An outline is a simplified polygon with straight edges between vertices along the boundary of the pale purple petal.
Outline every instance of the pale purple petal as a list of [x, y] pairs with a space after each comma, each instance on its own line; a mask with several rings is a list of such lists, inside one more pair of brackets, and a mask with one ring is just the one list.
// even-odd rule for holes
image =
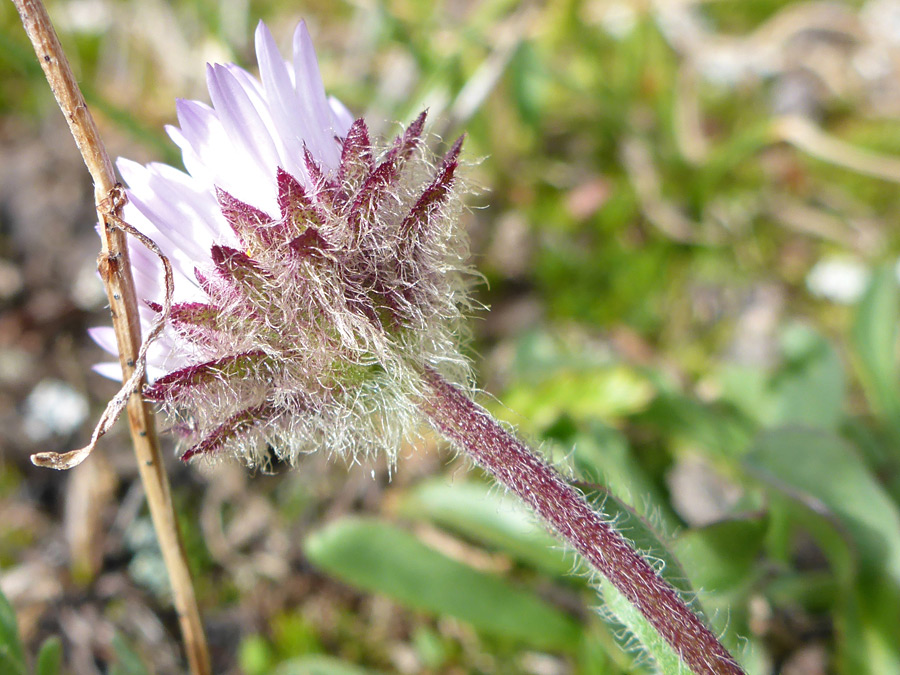
[[[214, 191], [217, 187], [277, 218], [278, 214], [276, 172], [279, 167], [309, 184], [303, 156], [306, 148], [326, 170], [338, 167], [341, 146], [335, 137], [344, 137], [354, 118], [338, 100], [327, 99], [306, 25], [301, 24], [294, 35], [292, 63], [284, 61], [264, 23], [256, 31], [256, 49], [260, 70], [260, 80], [235, 64], [208, 66], [207, 75], [212, 106], [196, 101], [179, 99], [175, 102], [179, 126], [167, 126], [169, 136], [181, 150], [186, 173], [164, 164], [152, 163], [145, 166], [121, 158], [116, 164], [128, 188], [129, 201], [122, 216], [156, 243], [172, 264], [175, 285], [174, 302], [207, 301], [207, 297], [195, 279], [195, 269], [209, 267], [212, 245], [240, 246], [235, 234], [222, 214]], [[129, 248], [142, 328], [145, 334], [158, 315], [145, 302], [163, 302], [163, 268], [157, 256], [132, 239]], [[186, 346], [169, 325], [148, 352], [148, 376], [150, 380], [203, 357], [185, 350]], [[90, 330], [91, 337], [106, 351], [117, 354], [114, 333], [110, 327]], [[121, 380], [118, 363], [102, 363], [94, 368], [105, 376]]]
[[263, 86], [260, 81], [245, 70], [233, 64], [225, 64], [224, 68], [240, 83], [250, 102], [265, 127], [268, 137], [274, 146], [277, 155], [273, 158], [278, 166], [283, 166], [287, 154], [282, 136], [274, 121], [272, 107], [266, 96]]
[[335, 133], [341, 138], [345, 138], [355, 119], [352, 114], [343, 103], [331, 95], [328, 100], [332, 116], [332, 121]]
[[109, 326], [90, 327], [87, 332], [97, 345], [110, 354], [117, 355], [118, 353], [117, 343], [114, 329]]
[[257, 58], [259, 63], [261, 80], [269, 104], [273, 119], [285, 148], [283, 169], [310, 185], [306, 170], [302, 160], [304, 139], [310, 136], [309, 126], [303, 115], [297, 114], [299, 103], [287, 66], [276, 46], [270, 32], [264, 23], [260, 22], [257, 28], [255, 37]]
[[126, 160], [118, 160], [117, 167], [129, 185], [129, 196], [140, 202], [149, 202], [153, 204], [152, 214], [141, 208], [153, 225], [166, 230], [165, 236], [174, 240], [176, 248], [183, 251], [196, 259], [208, 258], [209, 247], [216, 242], [221, 243], [231, 237], [231, 230], [221, 213], [214, 192], [197, 185], [197, 181], [181, 171], [163, 164], [153, 163], [145, 166]]
[[[161, 303], [164, 299], [163, 286], [164, 282], [162, 266], [154, 254], [150, 252], [138, 242], [129, 242], [129, 250], [132, 266], [132, 273], [135, 285], [135, 292], [139, 303], [150, 301]], [[129, 223], [135, 219], [125, 216]], [[175, 286], [179, 288], [184, 285], [179, 283]]]
[[258, 98], [260, 101], [264, 101], [265, 97], [263, 88], [259, 80], [243, 68], [233, 63], [228, 64], [221, 64], [241, 85], [245, 90], [248, 95]]
[[175, 345], [171, 336], [165, 334], [152, 344], [148, 350], [147, 359], [147, 364], [161, 369], [167, 372], [187, 365], [183, 355], [175, 350]]
[[123, 177], [131, 187], [129, 191], [129, 205], [124, 216], [135, 226], [156, 242], [164, 254], [169, 258], [174, 270], [186, 279], [190, 279], [199, 260], [209, 260], [209, 248], [215, 240], [204, 218], [210, 213], [200, 213], [190, 193], [184, 194], [181, 183], [159, 174], [159, 170], [151, 165], [146, 167], [126, 160], [118, 160], [117, 166]]
[[332, 126], [332, 119], [312, 42], [305, 24], [302, 20], [294, 33], [293, 48], [293, 59], [296, 91], [302, 107], [302, 113], [318, 133], [314, 134], [306, 141], [316, 159], [329, 169], [334, 169], [338, 166], [340, 158], [339, 148], [333, 140], [335, 132]]
[[[102, 376], [112, 380], [121, 382], [122, 378], [121, 365], [117, 362], [103, 362], [92, 365], [92, 370]], [[147, 379], [151, 382], [167, 374], [171, 370], [164, 368], [158, 367], [148, 362], [146, 372]]]
[[117, 381], [122, 381], [122, 372], [120, 364], [117, 362], [102, 362], [93, 365], [92, 370], [104, 377]]
[[192, 177], [200, 183], [212, 189], [215, 185], [215, 181], [213, 175], [208, 169], [203, 160], [180, 128], [172, 125], [166, 125], [165, 129], [169, 137], [182, 150], [182, 160], [186, 170]]
[[204, 162], [209, 170], [214, 168], [214, 163], [229, 145], [227, 135], [214, 110], [206, 104], [198, 101], [183, 99], [176, 99], [176, 113], [182, 133], [187, 141], [194, 149], [196, 153]]
[[210, 94], [216, 112], [231, 142], [233, 154], [230, 160], [243, 173], [243, 179], [234, 195], [243, 201], [274, 214], [278, 213], [274, 178], [278, 162], [278, 152], [266, 127], [242, 86], [227, 69], [221, 66], [208, 66], [207, 79]]
[[[186, 165], [192, 176], [198, 180], [198, 185], [212, 193], [214, 186], [218, 186], [244, 201], [248, 201], [247, 190], [252, 190], [253, 170], [248, 171], [247, 163], [241, 153], [236, 152], [231, 139], [215, 110], [200, 102], [180, 99], [176, 101], [176, 110], [183, 137], [203, 165], [204, 171], [195, 175], [190, 166]], [[247, 173], [251, 173], [249, 182]]]

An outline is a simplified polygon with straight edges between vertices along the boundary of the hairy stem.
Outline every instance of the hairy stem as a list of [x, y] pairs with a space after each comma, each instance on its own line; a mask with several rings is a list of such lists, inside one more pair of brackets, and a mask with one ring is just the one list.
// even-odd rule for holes
[[690, 609], [674, 588], [661, 578], [648, 563], [601, 514], [592, 509], [581, 494], [527, 447], [504, 429], [483, 409], [472, 401], [459, 389], [432, 370], [426, 369], [423, 376], [429, 390], [419, 405], [434, 427], [449, 440], [527, 504], [634, 605], [695, 675], [739, 675], [744, 672], [714, 635]]
[[[116, 181], [111, 163], [91, 114], [87, 107], [45, 8], [39, 0], [13, 0], [60, 109], [63, 113], [94, 182], [97, 213], [104, 226], [101, 230], [102, 249], [99, 261], [101, 275], [107, 291], [123, 374], [123, 381], [127, 381], [135, 370], [141, 341], [141, 331], [125, 234], [114, 222], [121, 214], [110, 211], [110, 204]], [[141, 397], [139, 385], [127, 402], [128, 420], [138, 467], [152, 519], [168, 573], [191, 672], [195, 675], [208, 675], [211, 671], [208, 648], [173, 504], [156, 433], [153, 412]]]

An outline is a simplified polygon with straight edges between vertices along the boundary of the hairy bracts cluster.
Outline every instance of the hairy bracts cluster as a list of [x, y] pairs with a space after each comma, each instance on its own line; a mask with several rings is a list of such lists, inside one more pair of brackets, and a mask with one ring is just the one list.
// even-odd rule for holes
[[217, 188], [220, 209], [241, 246], [212, 245], [209, 265], [194, 272], [208, 301], [175, 303], [169, 319], [183, 350], [193, 353], [191, 364], [163, 375], [144, 391], [146, 397], [159, 403], [175, 419], [188, 447], [182, 458], [235, 454], [254, 466], [265, 460], [269, 446], [281, 459], [293, 460], [299, 453], [318, 449], [367, 451], [380, 446], [391, 451], [417, 426], [416, 401], [423, 366], [437, 366], [456, 381], [468, 381], [467, 365], [458, 352], [461, 311], [467, 296], [461, 266], [466, 254], [454, 229], [460, 207], [455, 178], [462, 138], [434, 168], [422, 143], [424, 112], [390, 146], [378, 153], [362, 118], [354, 122], [342, 142], [339, 168], [327, 173], [306, 150], [303, 162], [312, 184], [309, 188], [279, 167], [275, 174], [280, 217], [275, 218]]
[[[307, 451], [395, 453], [404, 438], [416, 432], [421, 421], [422, 372], [428, 367], [467, 388], [472, 378], [460, 350], [462, 314], [467, 308], [466, 239], [457, 226], [461, 202], [458, 168], [461, 139], [439, 160], [424, 143], [424, 112], [392, 142], [373, 141], [366, 124], [325, 92], [309, 33], [302, 21], [294, 32], [291, 58], [284, 59], [266, 25], [258, 24], [255, 39], [259, 78], [234, 64], [206, 66], [211, 105], [190, 99], [175, 102], [179, 125], [166, 128], [182, 151], [185, 172], [158, 162], [145, 165], [119, 158], [117, 166], [128, 187], [123, 219], [156, 243], [171, 264], [175, 288], [167, 328], [148, 350], [146, 397], [159, 403], [183, 441], [184, 458], [236, 456], [251, 466], [265, 465], [273, 454], [286, 462]], [[161, 264], [146, 248], [132, 244], [129, 249], [145, 335], [166, 305]], [[111, 327], [92, 328], [91, 336], [110, 353], [118, 353]], [[121, 377], [118, 363], [100, 363], [94, 368], [109, 377]]]

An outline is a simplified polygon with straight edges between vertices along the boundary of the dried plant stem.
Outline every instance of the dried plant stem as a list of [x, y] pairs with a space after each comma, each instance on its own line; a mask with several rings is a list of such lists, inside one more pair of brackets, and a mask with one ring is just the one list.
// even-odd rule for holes
[[497, 423], [488, 413], [474, 403], [460, 390], [433, 371], [426, 370], [423, 377], [429, 389], [421, 404], [422, 409], [437, 430], [527, 504], [600, 573], [639, 611], [695, 675], [741, 675], [743, 671], [734, 659], [676, 592], [600, 513], [591, 508], [584, 498], [555, 471]]
[[857, 147], [826, 133], [810, 120], [797, 115], [776, 118], [772, 124], [772, 133], [776, 139], [789, 143], [816, 158], [874, 178], [900, 183], [900, 158], [883, 154]]
[[[102, 248], [99, 258], [99, 267], [108, 295], [124, 381], [134, 372], [141, 341], [141, 331], [125, 233], [117, 226], [122, 202], [114, 199], [116, 183], [112, 165], [43, 4], [38, 0], [13, 0], [55, 97], [64, 115], [94, 182], [97, 213], [103, 225], [101, 229]], [[195, 675], [208, 675], [211, 671], [207, 645], [160, 450], [152, 411], [142, 398], [139, 387], [129, 398], [126, 408], [137, 462], [152, 518], [167, 569], [191, 671]]]

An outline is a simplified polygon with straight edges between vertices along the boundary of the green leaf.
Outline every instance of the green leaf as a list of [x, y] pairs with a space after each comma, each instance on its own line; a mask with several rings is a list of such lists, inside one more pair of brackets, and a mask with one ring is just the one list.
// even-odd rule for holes
[[743, 665], [749, 666], [752, 653], [745, 638], [750, 634], [746, 607], [750, 594], [756, 591], [764, 578], [766, 568], [758, 564], [767, 531], [768, 519], [761, 517], [728, 520], [686, 531], [675, 539], [673, 546], [679, 560], [688, 574], [694, 587], [702, 590], [699, 596], [708, 613], [712, 630], [720, 635], [726, 647], [741, 660]]
[[702, 170], [697, 182], [704, 200], [713, 201], [716, 193], [721, 192], [724, 187], [733, 187], [735, 179], [735, 172], [738, 167], [747, 166], [750, 158], [771, 143], [771, 123], [767, 120], [758, 120], [753, 123], [741, 128], [725, 142], [714, 146], [709, 157], [702, 163]]
[[305, 546], [309, 559], [324, 571], [350, 584], [368, 591], [382, 593], [411, 608], [452, 616], [468, 622], [485, 633], [520, 640], [535, 648], [572, 650], [579, 641], [580, 627], [576, 621], [527, 592], [512, 587], [500, 578], [476, 570], [452, 559], [425, 545], [414, 536], [391, 525], [373, 520], [347, 518], [331, 524], [307, 537]]
[[53, 636], [46, 639], [42, 644], [39, 650], [36, 663], [35, 675], [57, 675], [60, 671], [62, 663], [62, 643], [58, 637]]
[[584, 640], [576, 661], [576, 675], [616, 675], [622, 671], [615, 664], [614, 657], [623, 658], [624, 656], [615, 645], [607, 645], [603, 639], [594, 639], [592, 640]]
[[829, 342], [811, 328], [797, 324], [786, 329], [782, 337], [782, 347], [786, 361], [773, 383], [775, 413], [770, 424], [782, 426], [794, 424], [829, 430], [835, 429], [842, 419], [841, 411], [845, 392], [843, 368], [837, 352]]
[[364, 669], [332, 657], [316, 655], [296, 658], [283, 663], [274, 671], [274, 675], [374, 675], [374, 671]]
[[450, 655], [447, 642], [437, 631], [426, 625], [422, 625], [415, 628], [412, 638], [412, 643], [419, 659], [425, 668], [433, 671], [441, 668], [447, 661]]
[[[434, 481], [421, 485], [402, 505], [403, 512], [428, 518], [476, 540], [501, 549], [519, 559], [527, 561], [553, 574], [571, 573], [576, 557], [559, 550], [559, 542], [535, 525], [534, 519], [518, 501], [489, 490], [487, 486], [473, 482], [450, 485], [443, 482]], [[602, 503], [602, 510], [637, 548], [653, 559], [663, 563], [663, 576], [690, 597], [691, 589], [683, 568], [647, 523], [629, 508], [602, 490], [592, 493], [592, 498]], [[628, 630], [659, 663], [664, 673], [676, 673], [680, 660], [668, 645], [626, 599], [603, 579], [601, 585], [604, 601], [618, 622]]]
[[900, 595], [897, 588], [877, 579], [864, 579], [844, 596], [834, 612], [835, 624], [838, 631], [838, 655], [836, 672], [858, 675], [881, 675], [885, 673], [900, 673], [900, 654], [897, 649], [897, 637], [900, 633]]
[[405, 497], [400, 507], [402, 515], [416, 519], [427, 519], [468, 538], [501, 550], [518, 560], [555, 576], [569, 575], [573, 571], [574, 555], [565, 553], [559, 541], [545, 530], [518, 500], [474, 481], [460, 481], [450, 484], [443, 479], [436, 479], [421, 484]]
[[27, 675], [27, 672], [23, 664], [14, 657], [5, 645], [0, 645], [0, 673], [12, 675]]
[[[596, 491], [592, 496], [602, 510], [628, 541], [648, 559], [655, 561], [662, 577], [676, 588], [698, 616], [709, 625], [709, 620], [698, 602], [689, 601], [695, 595], [684, 569], [668, 547], [647, 523], [628, 507], [602, 491]], [[687, 672], [682, 661], [664, 638], [656, 631], [636, 608], [604, 578], [599, 582], [606, 607], [617, 622], [627, 630], [628, 634], [640, 642], [642, 650], [652, 657], [661, 673], [675, 675]]]
[[[685, 570], [671, 549], [655, 531], [652, 526], [632, 509], [601, 488], [587, 489], [592, 486], [585, 486], [586, 496], [595, 505], [595, 509], [603, 513], [607, 520], [614, 523], [617, 530], [647, 559], [655, 562], [657, 568], [662, 570], [660, 575], [686, 598], [692, 597], [694, 592]], [[694, 610], [702, 615], [702, 609], [695, 606]]]
[[274, 651], [265, 638], [259, 635], [252, 635], [243, 639], [238, 649], [238, 661], [241, 671], [247, 675], [264, 675], [272, 671], [272, 665], [275, 658]]
[[835, 603], [840, 589], [833, 573], [829, 570], [794, 572], [784, 572], [767, 584], [765, 590], [765, 595], [774, 606], [800, 606], [809, 612], [822, 614], [829, 611]]
[[[796, 493], [784, 494], [779, 490], [773, 490], [769, 497], [769, 527], [766, 544], [770, 559], [786, 570], [790, 562], [794, 545], [796, 530], [800, 529], [812, 537], [827, 559], [830, 573], [836, 587], [831, 593], [836, 597], [849, 594], [855, 584], [859, 571], [859, 559], [853, 543], [843, 523], [818, 502], [799, 499]], [[778, 598], [779, 584], [775, 580], [766, 591], [775, 602]], [[816, 601], [822, 602], [826, 596], [819, 596]]]
[[683, 532], [675, 541], [673, 546], [678, 558], [687, 570], [694, 585], [699, 588], [722, 589], [743, 585], [757, 575], [757, 558], [761, 551], [767, 528], [767, 520], [761, 517], [729, 520]]
[[769, 387], [770, 374], [758, 367], [733, 363], [725, 363], [718, 376], [718, 383], [722, 390], [720, 400], [728, 402], [749, 418], [760, 424], [770, 424], [775, 416], [775, 403], [772, 399], [772, 393]]
[[284, 658], [302, 655], [316, 654], [325, 651], [319, 640], [317, 627], [308, 617], [301, 613], [291, 612], [272, 617], [269, 622], [269, 629], [273, 646], [278, 654]]
[[116, 662], [110, 669], [110, 675], [149, 675], [149, 672], [138, 655], [124, 639], [117, 633], [113, 635], [112, 642], [113, 650], [115, 654]]
[[643, 409], [654, 395], [653, 385], [644, 375], [633, 368], [612, 362], [606, 357], [585, 356], [584, 351], [566, 343], [561, 336], [539, 331], [524, 334], [517, 340], [510, 385], [502, 397], [504, 407], [497, 406], [496, 412], [501, 418], [509, 415], [509, 409], [515, 410], [515, 422], [527, 428], [542, 430], [552, 425], [564, 414], [577, 422], [616, 419]]
[[586, 368], [562, 369], [540, 382], [524, 382], [513, 385], [503, 396], [503, 402], [537, 429], [544, 429], [551, 425], [564, 413], [576, 421], [614, 420], [645, 408], [654, 393], [652, 385], [633, 369], [619, 365]]
[[900, 512], [851, 447], [839, 438], [824, 433], [787, 429], [764, 434], [757, 440], [745, 458], [746, 465], [774, 489], [798, 498], [809, 504], [821, 503], [841, 520], [857, 546], [863, 566], [871, 571], [884, 572], [900, 584]]
[[636, 417], [637, 421], [652, 424], [664, 435], [686, 448], [700, 451], [706, 456], [730, 459], [741, 456], [748, 448], [755, 430], [739, 412], [729, 405], [703, 403], [673, 391], [660, 393], [647, 409]]
[[533, 45], [528, 42], [522, 42], [516, 50], [511, 59], [509, 66], [512, 85], [513, 98], [521, 118], [530, 126], [537, 126], [541, 119], [541, 113], [548, 100], [548, 77]]
[[26, 674], [24, 650], [19, 635], [15, 611], [4, 595], [0, 592], [0, 667], [0, 672], [14, 674]]
[[[769, 530], [766, 543], [770, 560], [776, 569], [790, 569], [798, 530], [811, 537], [827, 558], [829, 568], [827, 579], [807, 578], [798, 589], [794, 574], [790, 571], [773, 580], [764, 590], [772, 607], [798, 605], [808, 607], [811, 612], [828, 611], [835, 620], [835, 640], [839, 659], [844, 667], [835, 667], [834, 672], [858, 675], [877, 675], [877, 671], [867, 668], [859, 657], [863, 642], [856, 586], [859, 569], [859, 560], [845, 525], [818, 501], [806, 498], [795, 490], [783, 485], [771, 490], [769, 497]], [[811, 601], [803, 597], [821, 590]]]
[[578, 474], [589, 476], [588, 480], [595, 481], [603, 485], [620, 500], [631, 505], [643, 518], [653, 514], [654, 521], [666, 531], [674, 530], [680, 523], [668, 503], [661, 494], [659, 489], [632, 451], [624, 434], [599, 422], [592, 423], [586, 432], [576, 434], [572, 440], [572, 457]]
[[896, 420], [900, 415], [900, 396], [898, 392], [898, 373], [896, 352], [900, 296], [893, 264], [883, 266], [874, 273], [869, 286], [859, 305], [852, 331], [852, 335], [860, 376], [871, 404], [878, 411]]
[[[441, 481], [432, 481], [417, 488], [401, 507], [404, 513], [428, 518], [478, 541], [498, 548], [521, 560], [525, 560], [553, 574], [571, 573], [576, 559], [560, 550], [558, 541], [535, 525], [534, 519], [519, 502], [490, 490], [487, 486], [474, 482], [449, 485]], [[663, 577], [683, 592], [686, 599], [692, 596], [692, 590], [681, 564], [648, 524], [629, 508], [603, 490], [595, 490], [589, 496], [635, 547], [653, 560], [662, 561]], [[663, 667], [662, 672], [677, 672], [678, 658], [668, 645], [625, 598], [603, 579], [601, 584], [604, 600], [618, 623], [624, 626]]]
[[681, 675], [688, 672], [678, 655], [666, 641], [627, 599], [604, 578], [600, 583], [605, 605], [634, 638], [639, 641], [643, 651], [652, 657], [659, 672], [665, 675]]
[[840, 357], [832, 344], [810, 327], [797, 323], [786, 328], [780, 337], [783, 362], [773, 376], [758, 367], [729, 364], [722, 369], [719, 378], [722, 389], [722, 400], [729, 402], [754, 421], [766, 427], [801, 425], [830, 430], [836, 429], [843, 419], [842, 408], [845, 392], [845, 378]]

